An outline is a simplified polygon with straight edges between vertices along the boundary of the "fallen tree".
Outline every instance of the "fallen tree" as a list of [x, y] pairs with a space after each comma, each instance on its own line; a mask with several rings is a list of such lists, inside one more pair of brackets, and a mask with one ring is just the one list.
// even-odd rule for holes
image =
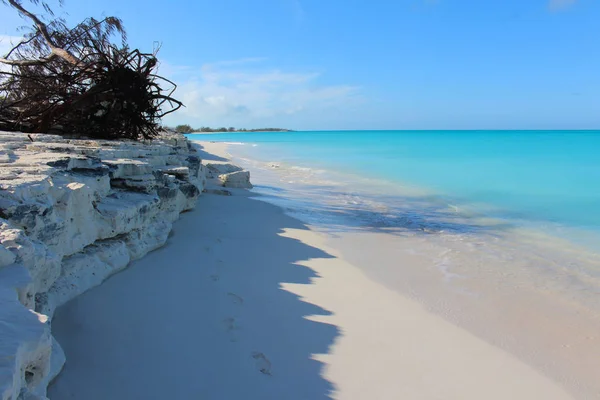
[[[172, 97], [176, 84], [154, 73], [157, 66], [156, 50], [152, 53], [143, 53], [136, 49], [132, 50], [126, 44], [126, 34], [121, 20], [110, 16], [101, 20], [90, 18], [69, 29], [63, 19], [55, 18], [51, 8], [48, 4], [39, 0], [29, 0], [34, 5], [41, 6], [51, 18], [50, 22], [25, 8], [21, 0], [0, 0], [6, 6], [10, 7], [32, 23], [31, 29], [0, 61], [5, 67], [0, 70], [0, 130], [58, 134], [110, 139], [125, 138], [138, 140], [152, 138], [158, 133], [161, 118], [181, 107], [182, 103]], [[166, 84], [170, 89], [163, 89]]]

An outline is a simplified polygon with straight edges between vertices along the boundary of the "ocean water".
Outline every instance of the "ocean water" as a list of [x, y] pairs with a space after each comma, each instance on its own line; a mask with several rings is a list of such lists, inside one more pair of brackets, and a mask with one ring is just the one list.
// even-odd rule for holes
[[255, 150], [263, 159], [312, 168], [323, 168], [352, 173], [365, 177], [420, 189], [447, 199], [449, 203], [478, 206], [497, 217], [520, 219], [524, 222], [548, 223], [600, 232], [600, 131], [335, 131], [331, 132], [310, 132], [228, 133], [207, 136], [212, 141], [240, 142], [258, 145]]
[[348, 231], [367, 231], [400, 235], [411, 251], [424, 253], [445, 279], [458, 282], [465, 276], [511, 281], [508, 286], [528, 286], [544, 292], [562, 293], [569, 302], [573, 299], [600, 314], [600, 131], [336, 131], [332, 132], [290, 132], [202, 134], [188, 135], [191, 140], [226, 142], [235, 161], [251, 171], [254, 190], [262, 195], [262, 199], [280, 205], [289, 213], [310, 224], [333, 234]]
[[250, 170], [256, 199], [273, 203], [319, 232], [337, 253], [373, 280], [420, 303], [427, 310], [513, 354], [552, 377], [575, 388], [577, 398], [591, 398], [598, 393], [595, 384], [584, 386], [582, 376], [596, 377], [588, 371], [596, 371], [598, 322], [600, 318], [600, 154], [600, 131], [494, 131], [358, 132], [311, 132], [190, 135], [194, 140], [227, 142], [232, 161]]

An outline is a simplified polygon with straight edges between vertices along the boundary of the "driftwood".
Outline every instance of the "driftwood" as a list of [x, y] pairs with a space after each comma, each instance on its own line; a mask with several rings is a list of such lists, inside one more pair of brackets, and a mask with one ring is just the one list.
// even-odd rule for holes
[[[174, 83], [153, 73], [157, 65], [156, 51], [151, 54], [129, 49], [126, 44], [126, 35], [121, 20], [112, 16], [99, 21], [90, 17], [73, 28], [68, 28], [63, 20], [55, 19], [50, 23], [44, 22], [41, 18], [25, 9], [20, 0], [0, 0], [34, 23], [32, 30], [0, 60], [7, 67], [0, 71], [0, 130], [46, 133], [113, 139], [119, 138], [148, 139], [158, 134], [160, 118], [182, 107], [182, 103], [171, 97], [176, 87]], [[47, 4], [32, 0], [36, 4], [40, 4], [52, 15], [51, 10]], [[113, 37], [120, 35], [121, 44], [114, 44]], [[170, 90], [164, 91], [163, 85], [168, 85]]]

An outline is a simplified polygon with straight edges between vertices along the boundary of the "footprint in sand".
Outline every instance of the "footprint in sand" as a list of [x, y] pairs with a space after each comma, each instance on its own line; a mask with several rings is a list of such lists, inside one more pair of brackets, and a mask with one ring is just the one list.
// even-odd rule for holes
[[232, 317], [222, 320], [222, 324], [224, 328], [230, 336], [230, 342], [235, 342], [238, 340], [237, 339], [234, 335], [235, 331], [239, 330], [240, 328], [236, 323], [236, 319]]
[[263, 374], [271, 376], [271, 363], [263, 353], [259, 352], [253, 352], [251, 357], [255, 360], [256, 368]]
[[223, 261], [219, 259], [218, 261], [217, 259], [217, 264], [215, 269], [215, 273], [214, 273], [209, 276], [210, 279], [215, 282], [220, 280], [219, 270], [223, 267]]
[[236, 322], [235, 318], [230, 317], [223, 320], [222, 323], [225, 329], [229, 332], [231, 332], [237, 329]]
[[234, 293], [230, 292], [229, 291], [227, 295], [234, 304], [241, 305], [243, 304], [244, 300], [243, 298], [239, 296]]

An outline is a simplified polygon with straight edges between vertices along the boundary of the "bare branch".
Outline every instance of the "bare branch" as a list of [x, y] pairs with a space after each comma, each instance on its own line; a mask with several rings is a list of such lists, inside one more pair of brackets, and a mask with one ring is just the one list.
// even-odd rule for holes
[[[149, 139], [156, 135], [160, 127], [160, 118], [179, 109], [183, 104], [171, 96], [177, 85], [153, 73], [157, 66], [156, 47], [151, 54], [129, 49], [125, 41], [125, 32], [120, 19], [111, 16], [99, 21], [89, 18], [69, 29], [64, 20], [56, 19], [46, 23], [22, 6], [22, 0], [0, 0], [0, 2], [14, 7], [21, 15], [35, 22], [27, 39], [16, 45], [0, 62], [13, 67], [8, 71], [0, 71], [0, 130], [18, 130], [26, 132], [48, 132], [75, 135], [84, 133], [89, 137], [112, 139], [120, 138]], [[119, 47], [112, 40], [119, 32], [123, 45]], [[50, 12], [43, 0], [30, 0], [33, 4], [43, 5]], [[160, 87], [167, 84], [167, 90]]]
[[81, 62], [73, 55], [69, 52], [62, 48], [58, 47], [52, 38], [48, 31], [47, 25], [43, 22], [34, 14], [25, 9], [17, 0], [7, 0], [9, 4], [19, 11], [23, 15], [27, 17], [33, 21], [37, 27], [39, 32], [47, 43], [53, 54], [57, 56], [62, 58], [71, 64], [76, 65]]
[[17, 66], [24, 66], [39, 65], [44, 64], [50, 61], [56, 57], [56, 54], [52, 54], [45, 58], [33, 60], [12, 60], [5, 58], [0, 58], [0, 63]]
[[23, 40], [20, 42], [9, 51], [4, 57], [4, 59], [8, 59], [13, 52], [19, 49], [20, 46], [28, 44], [33, 40], [35, 39], [35, 35], [26, 40]]

